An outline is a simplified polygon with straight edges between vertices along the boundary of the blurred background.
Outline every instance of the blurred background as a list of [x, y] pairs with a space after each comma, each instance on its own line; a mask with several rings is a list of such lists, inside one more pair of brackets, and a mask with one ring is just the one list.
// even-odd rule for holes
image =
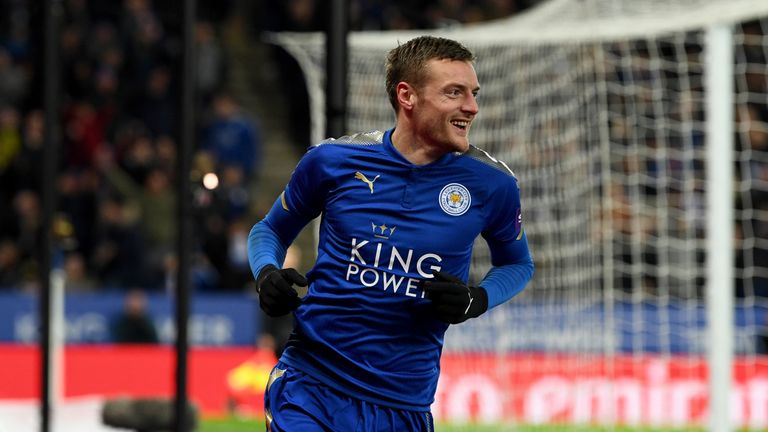
[[[0, 21], [0, 232], [0, 289], [7, 293], [35, 293], [40, 287], [37, 274], [40, 254], [40, 189], [57, 188], [58, 196], [56, 222], [67, 293], [114, 294], [137, 290], [152, 294], [173, 292], [175, 264], [175, 176], [179, 130], [181, 19], [178, 2], [158, 0], [96, 1], [62, 0], [64, 13], [61, 34], [61, 114], [62, 145], [58, 180], [53, 184], [41, 184], [43, 129], [42, 83], [45, 72], [42, 63], [43, 10], [39, 1], [3, 0]], [[244, 245], [251, 226], [262, 217], [282, 189], [297, 160], [310, 143], [308, 97], [300, 68], [281, 48], [263, 42], [263, 32], [325, 30], [324, 3], [318, 0], [294, 0], [282, 2], [199, 0], [195, 36], [197, 77], [196, 136], [192, 177], [194, 192], [193, 289], [201, 293], [246, 293], [254, 290]], [[351, 1], [351, 30], [428, 29], [493, 19], [529, 8], [531, 1], [512, 0], [384, 2], [386, 1]], [[291, 256], [305, 267], [313, 261], [312, 245], [302, 240]]]

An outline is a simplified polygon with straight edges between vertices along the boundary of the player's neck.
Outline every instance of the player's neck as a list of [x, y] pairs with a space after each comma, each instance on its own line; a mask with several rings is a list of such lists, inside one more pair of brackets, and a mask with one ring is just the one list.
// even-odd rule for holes
[[415, 165], [425, 165], [435, 161], [447, 153], [442, 149], [430, 145], [422, 140], [417, 135], [397, 127], [393, 132], [390, 138], [395, 149], [408, 161]]

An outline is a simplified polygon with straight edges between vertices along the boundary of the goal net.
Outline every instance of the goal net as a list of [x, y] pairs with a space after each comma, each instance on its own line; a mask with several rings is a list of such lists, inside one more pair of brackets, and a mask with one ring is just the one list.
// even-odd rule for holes
[[[441, 421], [517, 424], [704, 425], [708, 423], [708, 326], [707, 302], [708, 265], [734, 269], [733, 381], [729, 393], [731, 420], [740, 427], [768, 428], [768, 363], [761, 334], [768, 333], [768, 71], [768, 2], [757, 0], [551, 0], [515, 17], [479, 24], [428, 32], [458, 40], [475, 51], [480, 85], [480, 114], [472, 129], [471, 142], [510, 165], [521, 184], [525, 227], [538, 272], [523, 294], [479, 318], [449, 329], [434, 414]], [[706, 159], [708, 141], [707, 110], [709, 62], [708, 29], [717, 24], [732, 31], [733, 58], [719, 59], [733, 68], [734, 145], [720, 157], [734, 168], [733, 180], [718, 187], [733, 189], [733, 222], [719, 228], [733, 233], [734, 264], [707, 249], [708, 221], [718, 209], [708, 208], [707, 199], [711, 162]], [[389, 48], [425, 32], [354, 32], [349, 39], [348, 128], [350, 132], [392, 128], [395, 118], [384, 91], [384, 59]], [[324, 138], [325, 47], [323, 34], [272, 34], [272, 40], [296, 57], [305, 75], [310, 96], [314, 142]], [[471, 276], [478, 281], [491, 265], [484, 243], [477, 241]]]

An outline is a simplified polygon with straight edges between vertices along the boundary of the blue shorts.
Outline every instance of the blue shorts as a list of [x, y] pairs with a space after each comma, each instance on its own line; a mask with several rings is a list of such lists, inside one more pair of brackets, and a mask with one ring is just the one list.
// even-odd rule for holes
[[267, 432], [341, 432], [398, 431], [431, 432], [435, 430], [431, 413], [397, 409], [361, 400], [339, 392], [303, 372], [279, 362], [271, 372], [265, 395], [265, 406], [266, 428]]

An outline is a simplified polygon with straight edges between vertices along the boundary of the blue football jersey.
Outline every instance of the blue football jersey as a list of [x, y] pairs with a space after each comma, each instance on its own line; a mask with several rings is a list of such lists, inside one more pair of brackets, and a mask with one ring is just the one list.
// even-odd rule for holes
[[[295, 313], [295, 325], [281, 360], [310, 374], [334, 388], [364, 400], [409, 410], [428, 410], [434, 400], [446, 323], [438, 320], [420, 285], [436, 271], [445, 271], [467, 281], [474, 241], [481, 234], [489, 244], [493, 266], [532, 262], [523, 230], [519, 191], [516, 178], [505, 165], [473, 146], [467, 153], [450, 153], [427, 165], [413, 165], [392, 146], [390, 129], [331, 140], [311, 148], [298, 164], [274, 211], [289, 213], [294, 220], [309, 221], [321, 215], [317, 260], [307, 276], [311, 286]], [[512, 296], [488, 289], [489, 308]], [[267, 215], [266, 222], [280, 215]]]

